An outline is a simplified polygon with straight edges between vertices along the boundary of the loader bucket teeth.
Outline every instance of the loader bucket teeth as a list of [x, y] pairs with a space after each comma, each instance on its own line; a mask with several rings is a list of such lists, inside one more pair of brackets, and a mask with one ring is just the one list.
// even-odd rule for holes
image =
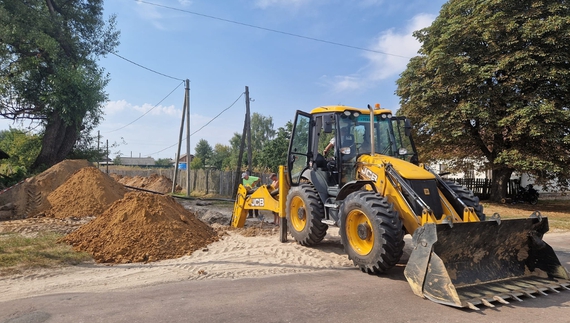
[[563, 267], [553, 250], [542, 238], [543, 234], [548, 231], [548, 221], [546, 217], [534, 218], [479, 222], [457, 223], [452, 226], [439, 224], [427, 224], [415, 231], [413, 238], [413, 250], [404, 273], [414, 293], [438, 303], [459, 307], [473, 308], [477, 305], [489, 306], [493, 302], [507, 303], [506, 299], [521, 300], [519, 296], [535, 297], [531, 294], [546, 294], [545, 291], [555, 291], [567, 289], [570, 284], [569, 272]]

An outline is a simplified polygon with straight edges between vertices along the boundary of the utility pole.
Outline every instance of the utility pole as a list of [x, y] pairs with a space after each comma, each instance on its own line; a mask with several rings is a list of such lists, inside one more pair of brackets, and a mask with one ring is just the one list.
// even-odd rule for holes
[[247, 133], [248, 161], [248, 174], [251, 174], [252, 154], [251, 135], [251, 125], [250, 108], [250, 104], [249, 91], [247, 85], [246, 87], [245, 93], [246, 107], [246, 119], [247, 129]]
[[244, 126], [241, 138], [240, 148], [239, 151], [237, 164], [236, 173], [234, 184], [232, 198], [235, 198], [237, 193], [237, 189], [239, 185], [241, 178], [241, 169], [243, 154], [248, 126], [249, 104], [249, 93], [248, 86], [245, 87], [246, 103], [246, 113], [244, 122]]
[[187, 173], [187, 188], [187, 192], [186, 196], [190, 198], [190, 102], [189, 91], [190, 93], [189, 81], [187, 78], [186, 80], [185, 95], [188, 99], [186, 100], [187, 116], [186, 122], [187, 134], [187, 143], [186, 147], [187, 153], [187, 169], [186, 167]]
[[[180, 149], [182, 145], [182, 135], [184, 132], [184, 120], [186, 116], [186, 101], [188, 97], [185, 91], [184, 93], [184, 103], [182, 106], [182, 121], [180, 124], [180, 133], [178, 136], [178, 148], [176, 151], [176, 160], [174, 163], [174, 179], [172, 183], [172, 194], [176, 193], [176, 182], [178, 179], [178, 160], [180, 160]], [[186, 164], [187, 170], [189, 165], [187, 161]], [[187, 159], [189, 158], [187, 155]]]
[[100, 155], [100, 132], [98, 129], [97, 144], [97, 153], [98, 157], [96, 158], [98, 158], [97, 163], [97, 168], [100, 169], [100, 158], [101, 160]]

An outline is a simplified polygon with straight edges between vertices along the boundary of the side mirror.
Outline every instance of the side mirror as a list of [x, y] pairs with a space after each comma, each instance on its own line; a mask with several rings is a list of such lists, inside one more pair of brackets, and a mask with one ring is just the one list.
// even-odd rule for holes
[[332, 114], [328, 115], [323, 116], [323, 132], [326, 133], [332, 133], [333, 129], [334, 122], [334, 118]]
[[411, 134], [412, 127], [411, 122], [410, 120], [406, 118], [405, 121], [405, 134], [408, 138]]

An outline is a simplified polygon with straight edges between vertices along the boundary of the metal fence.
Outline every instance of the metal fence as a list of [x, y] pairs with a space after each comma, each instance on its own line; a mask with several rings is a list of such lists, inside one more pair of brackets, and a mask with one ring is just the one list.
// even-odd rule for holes
[[[486, 178], [482, 179], [476, 178], [448, 178], [448, 179], [456, 182], [459, 184], [465, 186], [469, 190], [473, 191], [475, 195], [484, 200], [490, 198], [491, 186], [491, 179]], [[507, 185], [507, 197], [513, 197], [517, 191], [518, 185], [518, 180], [510, 180]]]

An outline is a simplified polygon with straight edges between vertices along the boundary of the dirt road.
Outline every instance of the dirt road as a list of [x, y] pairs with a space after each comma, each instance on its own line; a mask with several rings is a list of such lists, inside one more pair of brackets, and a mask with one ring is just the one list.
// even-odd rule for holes
[[[208, 251], [202, 251], [190, 257], [150, 264], [129, 264], [113, 266], [88, 265], [63, 269], [59, 272], [12, 280], [0, 280], [0, 322], [157, 322], [330, 322], [333, 318], [335, 322], [523, 322], [569, 322], [570, 292], [555, 293], [506, 305], [497, 305], [495, 309], [486, 308], [479, 312], [457, 309], [433, 303], [413, 295], [403, 275], [403, 266], [398, 266], [388, 275], [380, 277], [363, 274], [349, 263], [333, 233], [317, 248], [301, 247], [292, 242], [283, 244], [277, 242], [276, 236], [258, 236], [249, 238], [239, 235], [232, 235], [211, 245]], [[564, 265], [570, 269], [570, 233], [554, 233], [545, 235], [545, 240], [552, 245]]]

